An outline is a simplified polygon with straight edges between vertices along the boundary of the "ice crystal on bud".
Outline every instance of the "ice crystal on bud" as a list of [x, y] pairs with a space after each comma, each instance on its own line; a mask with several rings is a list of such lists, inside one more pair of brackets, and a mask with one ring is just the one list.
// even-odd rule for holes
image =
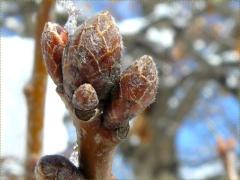
[[79, 8], [77, 8], [73, 1], [71, 1], [59, 0], [58, 2], [65, 10], [66, 8], [66, 10], [68, 14], [68, 19], [65, 25], [64, 26], [64, 27], [67, 31], [69, 34], [69, 36], [73, 35], [75, 31], [75, 30], [77, 27], [78, 18], [79, 18], [81, 14], [80, 12], [81, 12]]
[[76, 143], [73, 148], [73, 151], [69, 158], [69, 159], [77, 168], [79, 166], [78, 155], [78, 147], [77, 143]]

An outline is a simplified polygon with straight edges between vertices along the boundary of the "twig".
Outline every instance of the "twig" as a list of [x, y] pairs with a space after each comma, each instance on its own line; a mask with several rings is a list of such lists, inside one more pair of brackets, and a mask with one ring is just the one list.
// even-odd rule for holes
[[236, 158], [235, 153], [234, 151], [236, 147], [236, 143], [235, 139], [229, 139], [225, 140], [219, 136], [218, 136], [216, 140], [217, 142], [217, 149], [220, 157], [223, 163], [229, 180], [237, 180], [238, 178], [237, 170], [235, 166]]
[[156, 65], [150, 56], [143, 56], [123, 72], [120, 74], [120, 61], [123, 45], [121, 36], [114, 20], [109, 12], [103, 12], [87, 21], [77, 28], [73, 35], [67, 36], [68, 32], [63, 28], [55, 23], [47, 23], [42, 34], [42, 46], [45, 63], [49, 74], [57, 86], [57, 92], [65, 104], [73, 119], [73, 123], [76, 128], [77, 135], [79, 167], [75, 167], [69, 160], [62, 156], [54, 155], [41, 158], [36, 167], [36, 175], [37, 179], [108, 179], [114, 179], [112, 173], [112, 159], [116, 146], [127, 136], [129, 129], [129, 120], [134, 116], [141, 112], [154, 101], [156, 95], [158, 79]]
[[34, 164], [31, 168], [31, 159], [34, 157], [39, 157], [42, 149], [42, 134], [44, 114], [45, 95], [46, 89], [47, 78], [47, 74], [43, 63], [40, 42], [41, 36], [45, 23], [48, 19], [51, 8], [54, 4], [54, 0], [44, 0], [41, 4], [36, 18], [35, 41], [34, 65], [32, 76], [30, 82], [26, 84], [24, 88], [24, 92], [26, 97], [28, 110], [27, 136], [26, 159], [26, 171], [29, 173], [33, 170]]

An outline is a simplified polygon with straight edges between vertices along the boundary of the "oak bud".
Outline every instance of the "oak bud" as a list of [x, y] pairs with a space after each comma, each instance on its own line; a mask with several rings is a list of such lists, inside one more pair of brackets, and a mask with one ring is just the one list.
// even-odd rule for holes
[[53, 80], [56, 85], [61, 84], [63, 79], [62, 74], [62, 56], [65, 45], [66, 46], [68, 39], [68, 34], [66, 30], [64, 28], [57, 24], [48, 22], [45, 26], [42, 34], [41, 43], [43, 57], [46, 67], [47, 71]]
[[118, 28], [113, 18], [109, 12], [103, 12], [85, 22], [77, 28], [64, 52], [63, 63], [63, 83], [65, 92], [69, 98], [72, 98], [74, 92], [81, 84], [88, 83], [92, 85], [96, 91], [98, 96], [99, 100], [104, 100], [114, 85], [119, 79], [120, 71], [120, 61], [122, 49], [122, 39]]
[[132, 118], [138, 113], [142, 111], [154, 101], [157, 91], [158, 78], [156, 66], [153, 60], [150, 56], [143, 56], [125, 71], [121, 74], [120, 81], [118, 96], [114, 99], [112, 101], [105, 111], [104, 118], [104, 125], [108, 128], [118, 128], [125, 125]]

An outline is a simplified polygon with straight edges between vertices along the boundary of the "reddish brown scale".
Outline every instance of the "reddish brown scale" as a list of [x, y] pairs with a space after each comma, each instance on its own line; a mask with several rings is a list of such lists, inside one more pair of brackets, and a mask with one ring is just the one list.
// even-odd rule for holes
[[104, 115], [104, 125], [108, 128], [118, 128], [123, 126], [127, 124], [129, 119], [133, 117], [138, 113], [142, 111], [154, 101], [157, 91], [157, 84], [158, 82], [156, 65], [150, 56], [143, 56], [125, 71], [121, 74], [120, 81], [119, 93], [118, 95], [107, 108]]
[[75, 107], [76, 108], [83, 111], [86, 111], [94, 109], [98, 104], [99, 101], [95, 90], [92, 86], [91, 84], [84, 84], [82, 85], [76, 89], [74, 93], [72, 102]]
[[56, 85], [61, 84], [63, 79], [62, 74], [62, 56], [65, 45], [66, 46], [68, 39], [68, 34], [66, 30], [58, 24], [48, 22], [45, 26], [42, 34], [41, 43], [42, 51], [45, 64], [48, 72], [55, 83]]
[[68, 97], [71, 99], [75, 90], [83, 83], [88, 83], [92, 85], [96, 91], [98, 96], [99, 100], [104, 100], [109, 92], [112, 88], [119, 78], [120, 72], [120, 61], [122, 49], [122, 41], [121, 36], [113, 18], [109, 12], [103, 12], [94, 17], [83, 24], [77, 28], [64, 53], [63, 62], [63, 81], [64, 89]]

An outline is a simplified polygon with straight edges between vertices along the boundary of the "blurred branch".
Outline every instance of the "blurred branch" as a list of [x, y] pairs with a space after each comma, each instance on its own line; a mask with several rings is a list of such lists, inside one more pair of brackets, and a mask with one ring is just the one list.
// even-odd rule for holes
[[181, 101], [181, 105], [179, 106], [178, 111], [174, 114], [172, 118], [171, 117], [168, 119], [172, 119], [174, 120], [172, 124], [172, 125], [169, 126], [169, 132], [173, 132], [171, 133], [174, 137], [175, 135], [175, 133], [181, 122], [184, 118], [191, 110], [195, 103], [198, 98], [200, 91], [201, 93], [202, 87], [203, 87], [205, 82], [204, 79], [199, 79], [196, 84], [195, 82], [189, 92], [187, 92], [187, 94], [185, 98]]
[[229, 180], [236, 180], [238, 179], [238, 175], [237, 170], [235, 165], [236, 159], [237, 158], [235, 153], [236, 145], [236, 140], [232, 138], [230, 139], [223, 139], [223, 138], [219, 136], [216, 138], [217, 144], [217, 150], [222, 161]]
[[42, 134], [44, 115], [45, 94], [46, 90], [47, 78], [47, 74], [43, 63], [41, 49], [40, 44], [41, 34], [43, 30], [45, 23], [49, 18], [50, 11], [54, 4], [55, 0], [43, 0], [39, 8], [36, 19], [35, 34], [35, 43], [34, 64], [32, 76], [29, 83], [25, 84], [24, 91], [26, 97], [28, 109], [27, 137], [26, 158], [26, 172], [29, 173], [33, 170], [34, 166], [31, 165], [32, 158], [36, 158], [39, 157], [42, 149], [42, 143], [43, 139]]

